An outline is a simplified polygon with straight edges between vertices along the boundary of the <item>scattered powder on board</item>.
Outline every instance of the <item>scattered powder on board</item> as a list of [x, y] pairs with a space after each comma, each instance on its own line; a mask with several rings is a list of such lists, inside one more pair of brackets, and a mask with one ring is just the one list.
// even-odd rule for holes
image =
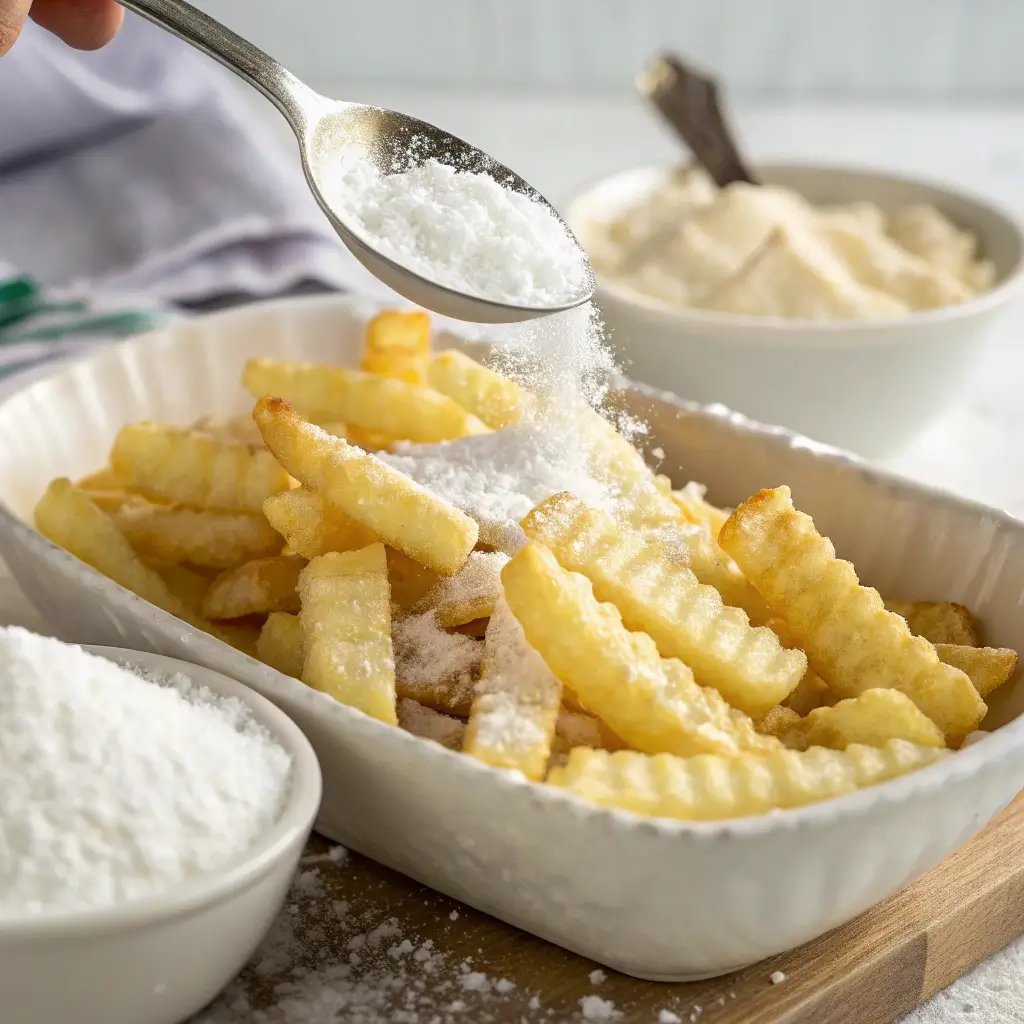
[[13, 627], [0, 629], [0, 916], [113, 905], [155, 894], [180, 882], [215, 869], [248, 847], [281, 813], [290, 782], [291, 759], [238, 700], [221, 698], [179, 675], [164, 681], [149, 680], [76, 647]]
[[623, 1013], [618, 1010], [613, 1002], [602, 998], [596, 995], [588, 995], [580, 998], [580, 1006], [583, 1018], [588, 1021], [603, 1022], [622, 1020]]
[[[194, 1017], [189, 1024], [492, 1024], [512, 1020], [525, 1024], [581, 1024], [585, 1021], [605, 1022], [632, 1019], [627, 1011], [593, 993], [568, 1006], [545, 1006], [539, 994], [507, 977], [486, 972], [470, 958], [446, 950], [446, 938], [459, 943], [460, 913], [437, 910], [444, 925], [439, 938], [425, 939], [382, 910], [379, 894], [364, 890], [350, 902], [331, 899], [319, 867], [306, 867], [296, 876], [285, 907], [247, 967], [211, 1005]], [[636, 1018], [674, 1024], [681, 1018], [663, 1010], [659, 1016]], [[344, 854], [333, 855], [333, 851], [321, 857], [345, 864]], [[439, 930], [436, 919], [430, 927], [436, 936]], [[424, 905], [437, 908], [433, 897]]]
[[408, 170], [382, 175], [368, 161], [348, 155], [336, 165], [328, 190], [330, 202], [371, 246], [401, 265], [445, 287], [495, 301], [534, 306], [552, 306], [572, 301], [589, 284], [589, 272], [580, 250], [560, 220], [543, 204], [502, 186], [487, 174], [459, 171], [432, 158]]

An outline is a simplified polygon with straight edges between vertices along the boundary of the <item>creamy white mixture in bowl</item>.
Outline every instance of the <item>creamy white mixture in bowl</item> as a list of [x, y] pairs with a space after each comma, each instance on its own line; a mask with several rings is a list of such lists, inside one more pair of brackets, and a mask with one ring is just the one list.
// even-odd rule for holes
[[701, 173], [662, 165], [622, 171], [592, 186], [569, 204], [566, 219], [592, 258], [598, 280], [597, 298], [629, 375], [702, 402], [721, 403], [764, 422], [778, 424], [871, 458], [894, 451], [955, 402], [981, 358], [992, 324], [1018, 292], [1023, 277], [1024, 233], [1015, 217], [994, 204], [954, 188], [873, 170], [782, 163], [757, 168], [766, 188], [738, 184], [719, 191]]

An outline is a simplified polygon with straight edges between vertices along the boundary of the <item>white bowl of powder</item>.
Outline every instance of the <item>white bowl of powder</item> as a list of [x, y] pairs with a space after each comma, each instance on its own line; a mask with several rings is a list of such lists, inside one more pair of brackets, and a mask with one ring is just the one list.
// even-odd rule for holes
[[317, 759], [304, 735], [285, 714], [243, 685], [213, 671], [162, 656], [102, 647], [80, 649], [15, 628], [0, 629], [0, 989], [4, 1024], [52, 1024], [75, 1021], [109, 1024], [177, 1024], [209, 1002], [236, 974], [265, 935], [283, 902], [321, 800], [321, 777]]

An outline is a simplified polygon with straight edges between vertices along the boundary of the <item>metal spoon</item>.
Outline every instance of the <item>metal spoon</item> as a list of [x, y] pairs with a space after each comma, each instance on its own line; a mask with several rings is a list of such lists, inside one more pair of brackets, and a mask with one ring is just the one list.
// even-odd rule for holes
[[549, 203], [521, 177], [468, 143], [426, 122], [384, 108], [331, 100], [316, 93], [264, 52], [216, 20], [182, 0], [119, 0], [122, 6], [151, 21], [225, 65], [268, 97], [286, 117], [298, 140], [305, 174], [311, 191], [346, 246], [374, 276], [410, 300], [443, 315], [478, 323], [515, 323], [573, 308], [591, 299], [596, 284], [587, 257], [563, 221], [564, 230], [577, 247], [587, 273], [578, 295], [559, 306], [531, 307], [503, 303], [460, 292], [428, 280], [377, 251], [368, 240], [360, 236], [324, 195], [330, 173], [342, 149], [358, 152], [384, 174], [412, 167], [432, 157], [460, 170], [487, 174], [504, 186], [543, 203], [561, 221]]

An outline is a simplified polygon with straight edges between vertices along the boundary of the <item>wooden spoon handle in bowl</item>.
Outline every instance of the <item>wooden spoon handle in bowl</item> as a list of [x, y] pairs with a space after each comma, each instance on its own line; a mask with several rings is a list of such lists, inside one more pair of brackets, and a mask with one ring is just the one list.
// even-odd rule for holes
[[742, 158], [719, 103], [717, 81], [685, 65], [674, 55], [662, 55], [638, 76], [637, 83], [639, 89], [653, 104], [690, 149], [697, 161], [720, 187], [739, 181], [755, 184], [759, 183]]

